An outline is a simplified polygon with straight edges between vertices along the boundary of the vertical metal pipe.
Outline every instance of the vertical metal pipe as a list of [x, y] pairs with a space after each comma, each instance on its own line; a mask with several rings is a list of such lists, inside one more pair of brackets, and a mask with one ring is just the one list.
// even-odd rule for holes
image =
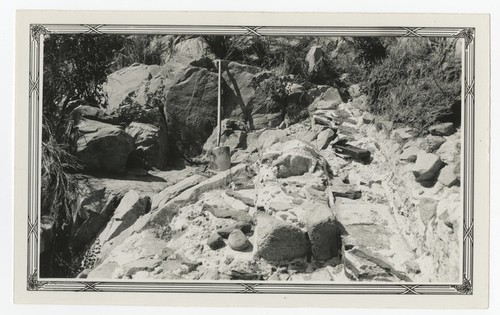
[[221, 146], [220, 145], [221, 131], [221, 60], [217, 60], [218, 66], [218, 105], [217, 124], [217, 147]]

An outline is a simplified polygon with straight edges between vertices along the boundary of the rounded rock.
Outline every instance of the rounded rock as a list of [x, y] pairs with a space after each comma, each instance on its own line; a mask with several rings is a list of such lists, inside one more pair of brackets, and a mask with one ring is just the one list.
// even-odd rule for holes
[[245, 235], [241, 230], [238, 229], [231, 232], [228, 238], [228, 245], [234, 250], [238, 251], [242, 251], [246, 249], [250, 246], [250, 243]]

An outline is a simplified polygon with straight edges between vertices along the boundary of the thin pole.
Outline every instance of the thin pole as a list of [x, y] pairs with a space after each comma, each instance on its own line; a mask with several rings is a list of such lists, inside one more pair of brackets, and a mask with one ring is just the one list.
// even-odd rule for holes
[[217, 60], [218, 68], [218, 106], [217, 125], [217, 147], [221, 146], [220, 145], [221, 131], [221, 60]]

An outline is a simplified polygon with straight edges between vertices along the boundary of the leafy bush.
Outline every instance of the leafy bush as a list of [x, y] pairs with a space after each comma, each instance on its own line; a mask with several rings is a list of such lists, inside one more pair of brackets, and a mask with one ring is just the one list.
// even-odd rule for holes
[[139, 63], [147, 65], [161, 65], [166, 57], [172, 53], [174, 45], [174, 38], [171, 36], [166, 36], [162, 37], [157, 35], [132, 35], [124, 38], [123, 46], [115, 55], [112, 70], [114, 71], [131, 65], [135, 63]]
[[373, 67], [366, 82], [370, 110], [376, 114], [383, 115], [397, 123], [403, 123], [413, 127], [424, 133], [430, 126], [452, 115], [454, 106], [460, 101], [461, 82], [460, 78], [461, 72], [460, 59], [454, 55], [455, 47], [455, 42], [442, 38], [426, 39], [422, 38], [398, 39], [394, 44], [389, 46], [387, 57], [379, 64]]
[[62, 261], [71, 261], [73, 257], [67, 246], [67, 241], [72, 229], [73, 218], [73, 212], [76, 206], [78, 194], [78, 181], [81, 176], [75, 173], [81, 171], [81, 167], [74, 155], [70, 146], [71, 141], [69, 139], [74, 133], [69, 129], [65, 134], [69, 135], [64, 141], [58, 142], [49, 125], [46, 122], [43, 126], [42, 141], [41, 180], [41, 215], [50, 217], [54, 219], [54, 243], [49, 247], [50, 253], [45, 255], [41, 256], [41, 276], [68, 276], [69, 272], [66, 267], [67, 263], [62, 263]]
[[46, 117], [53, 122], [67, 114], [67, 105], [74, 100], [82, 100], [91, 105], [102, 105], [104, 101], [102, 86], [106, 81], [115, 53], [123, 47], [123, 35], [65, 34], [54, 34], [46, 37], [44, 44], [43, 112]]

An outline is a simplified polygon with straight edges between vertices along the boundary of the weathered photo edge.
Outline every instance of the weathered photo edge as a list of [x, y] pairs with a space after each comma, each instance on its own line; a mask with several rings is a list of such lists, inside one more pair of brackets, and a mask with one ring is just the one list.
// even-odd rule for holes
[[[51, 292], [27, 291], [27, 251], [26, 236], [33, 227], [28, 225], [26, 209], [29, 177], [27, 148], [29, 127], [28, 114], [29, 65], [27, 61], [29, 58], [30, 24], [133, 24], [163, 24], [166, 20], [171, 25], [214, 25], [218, 24], [237, 25], [269, 25], [269, 14], [223, 13], [134, 13], [132, 18], [130, 13], [91, 12], [63, 12], [19, 11], [17, 17], [16, 74], [16, 89], [15, 212], [15, 298], [17, 303], [57, 303], [80, 304], [82, 295], [88, 304], [128, 304], [159, 305], [163, 304], [192, 306], [199, 305], [227, 305], [229, 299], [232, 306], [254, 305], [258, 301], [259, 305], [280, 306], [410, 307], [450, 307], [455, 308], [486, 307], [488, 298], [489, 220], [489, 27], [488, 15], [412, 15], [411, 19], [403, 15], [385, 15], [383, 21], [375, 14], [365, 15], [339, 14], [273, 14], [272, 23], [276, 25], [291, 25], [301, 17], [299, 25], [317, 25], [328, 26], [329, 21], [335, 20], [336, 26], [392, 26], [397, 25], [427, 27], [461, 26], [475, 29], [475, 81], [469, 83], [475, 91], [473, 97], [475, 105], [472, 125], [474, 129], [473, 179], [474, 195], [472, 201], [475, 209], [473, 223], [469, 228], [474, 241], [472, 246], [473, 254], [472, 270], [474, 275], [473, 295], [442, 296], [444, 295], [401, 296], [394, 300], [394, 295], [365, 295], [363, 305], [345, 295], [319, 295], [307, 294], [307, 304], [286, 294], [236, 294], [227, 299], [227, 295], [206, 293], [201, 293], [196, 301], [188, 297], [193, 293], [133, 293]], [[132, 300], [128, 297], [129, 293], [137, 298]]]

